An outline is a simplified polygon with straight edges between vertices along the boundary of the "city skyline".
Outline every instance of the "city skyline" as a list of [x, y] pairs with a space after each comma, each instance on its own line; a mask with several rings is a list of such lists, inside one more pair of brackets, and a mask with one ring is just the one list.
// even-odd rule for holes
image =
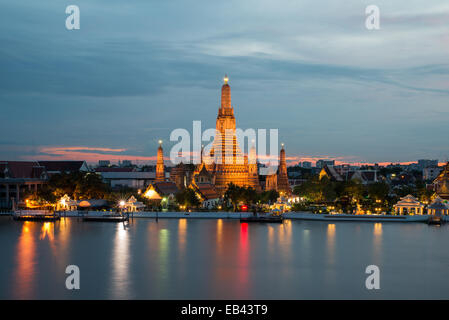
[[[281, 7], [269, 2], [243, 3], [230, 1], [217, 6], [204, 2], [193, 8], [182, 2], [171, 3], [143, 2], [138, 8], [114, 2], [99, 1], [95, 3], [80, 0], [81, 30], [65, 30], [65, 7], [31, 2], [26, 5], [7, 3], [0, 14], [1, 35], [0, 64], [3, 71], [0, 76], [0, 106], [7, 119], [0, 129], [0, 159], [5, 160], [85, 160], [90, 163], [105, 159], [114, 160], [155, 161], [158, 140], [163, 139], [166, 150], [170, 149], [169, 135], [176, 127], [191, 130], [193, 120], [201, 120], [207, 128], [213, 128], [219, 101], [218, 95], [223, 75], [227, 73], [233, 86], [233, 98], [238, 128], [279, 128], [279, 141], [286, 144], [288, 164], [319, 159], [333, 159], [340, 163], [407, 163], [422, 159], [438, 159], [442, 164], [449, 159], [449, 144], [447, 140], [449, 67], [446, 60], [449, 49], [446, 22], [449, 16], [449, 5], [437, 0], [430, 6], [416, 1], [378, 2], [382, 29], [371, 31], [365, 29], [365, 7], [370, 3], [350, 1], [344, 4], [319, 4], [287, 3]], [[177, 6], [182, 15], [171, 12], [172, 6]], [[18, 25], [18, 17], [26, 17], [26, 21]]]

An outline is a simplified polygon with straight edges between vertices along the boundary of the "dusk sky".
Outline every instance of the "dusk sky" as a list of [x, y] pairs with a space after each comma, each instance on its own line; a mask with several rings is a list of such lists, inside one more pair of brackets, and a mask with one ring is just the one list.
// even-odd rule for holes
[[[192, 120], [202, 120], [203, 129], [214, 127], [220, 100], [220, 91], [224, 74], [228, 75], [238, 128], [279, 128], [279, 141], [286, 144], [287, 156], [290, 162], [328, 157], [343, 162], [406, 162], [424, 158], [447, 161], [449, 157], [449, 6], [448, 0], [328, 1], [232, 1], [159, 1], [137, 0], [10, 1], [0, 0], [0, 160], [84, 159], [88, 161], [128, 159], [142, 163], [155, 158], [158, 139], [163, 139], [167, 157], [172, 144], [169, 140], [170, 132], [178, 127], [192, 130]], [[373, 3], [380, 8], [380, 30], [366, 30], [365, 7]], [[72, 4], [79, 5], [81, 30], [67, 30], [65, 7]]]

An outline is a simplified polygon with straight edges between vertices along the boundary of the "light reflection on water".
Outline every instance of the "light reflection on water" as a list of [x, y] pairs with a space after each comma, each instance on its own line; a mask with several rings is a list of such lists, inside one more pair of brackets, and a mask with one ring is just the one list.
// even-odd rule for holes
[[112, 264], [112, 274], [111, 283], [112, 287], [110, 291], [112, 294], [112, 299], [126, 299], [131, 296], [130, 285], [130, 275], [129, 270], [130, 260], [129, 245], [130, 247], [129, 238], [129, 230], [125, 228], [123, 224], [117, 223], [115, 226], [115, 235], [113, 247]]
[[[64, 288], [65, 266], [71, 264], [81, 265], [81, 289], [75, 298], [103, 298], [124, 299], [131, 298], [170, 299], [174, 298], [257, 299], [270, 298], [289, 299], [322, 298], [336, 299], [341, 298], [449, 298], [449, 281], [446, 276], [449, 254], [446, 248], [449, 241], [449, 227], [433, 228], [423, 224], [365, 223], [286, 221], [282, 224], [251, 224], [225, 219], [214, 220], [162, 219], [135, 219], [126, 230], [122, 224], [85, 223], [77, 219], [63, 219], [54, 223], [21, 222], [0, 220], [0, 241], [14, 244], [9, 247], [1, 247], [2, 264], [0, 268], [0, 298], [69, 298], [75, 296]], [[381, 271], [381, 290], [374, 295], [364, 289], [365, 269], [368, 264], [377, 264]], [[85, 270], [89, 271], [89, 281], [82, 281], [88, 276]]]
[[21, 234], [18, 240], [16, 252], [17, 253], [15, 265], [16, 271], [14, 277], [14, 288], [13, 297], [17, 299], [29, 299], [33, 297], [35, 284], [36, 248], [35, 240], [33, 238], [33, 230], [35, 225], [29, 222], [24, 222], [22, 228]]

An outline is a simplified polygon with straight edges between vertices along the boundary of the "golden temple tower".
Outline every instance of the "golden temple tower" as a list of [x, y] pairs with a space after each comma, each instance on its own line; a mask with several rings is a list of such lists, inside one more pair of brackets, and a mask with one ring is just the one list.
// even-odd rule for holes
[[235, 132], [236, 128], [236, 123], [234, 114], [234, 110], [231, 104], [231, 90], [228, 81], [228, 77], [225, 76], [221, 92], [221, 105], [219, 109], [216, 124], [216, 132], [213, 145], [210, 154], [212, 161], [207, 167], [208, 170], [213, 171], [215, 178], [215, 185], [219, 193], [222, 194], [226, 191], [228, 184], [231, 183], [241, 186], [250, 186], [260, 191], [258, 180], [250, 179], [248, 160], [243, 155], [238, 145]]
[[157, 153], [156, 175], [155, 181], [158, 182], [166, 181], [165, 180], [164, 163], [164, 159], [162, 146], [162, 142], [163, 141], [159, 140], [159, 147]]
[[259, 178], [257, 162], [257, 155], [256, 148], [254, 143], [256, 142], [252, 141], [252, 145], [249, 152], [249, 163], [248, 165], [249, 185], [256, 189], [257, 191], [261, 191], [261, 187], [259, 183]]
[[433, 183], [434, 183], [436, 194], [443, 199], [448, 200], [449, 200], [449, 162], [448, 162], [443, 169], [436, 179], [435, 179]]
[[280, 153], [280, 158], [278, 174], [277, 183], [277, 187], [278, 191], [281, 195], [290, 196], [291, 194], [291, 189], [288, 180], [287, 170], [286, 166], [286, 162], [284, 144], [282, 144], [282, 147]]

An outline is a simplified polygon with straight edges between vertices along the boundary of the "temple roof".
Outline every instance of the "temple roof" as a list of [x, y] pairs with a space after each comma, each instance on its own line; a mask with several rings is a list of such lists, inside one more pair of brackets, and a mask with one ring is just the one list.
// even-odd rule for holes
[[436, 197], [433, 202], [428, 208], [430, 209], [445, 210], [449, 209], [449, 208], [443, 201], [440, 197]]
[[210, 183], [199, 183], [201, 184], [197, 184], [195, 189], [196, 189], [197, 192], [200, 193], [201, 197], [205, 200], [215, 199], [219, 198], [219, 194], [214, 185]]
[[165, 182], [157, 182], [153, 183], [153, 186], [159, 195], [166, 196], [170, 195], [171, 194], [176, 194], [179, 190], [174, 182], [167, 182], [163, 181]]
[[449, 179], [449, 162], [448, 162], [440, 173], [434, 181], [435, 182], [440, 181], [444, 179]]
[[45, 178], [44, 175], [46, 176], [46, 168], [36, 161], [0, 161], [0, 177], [6, 178], [21, 179], [38, 179]]

